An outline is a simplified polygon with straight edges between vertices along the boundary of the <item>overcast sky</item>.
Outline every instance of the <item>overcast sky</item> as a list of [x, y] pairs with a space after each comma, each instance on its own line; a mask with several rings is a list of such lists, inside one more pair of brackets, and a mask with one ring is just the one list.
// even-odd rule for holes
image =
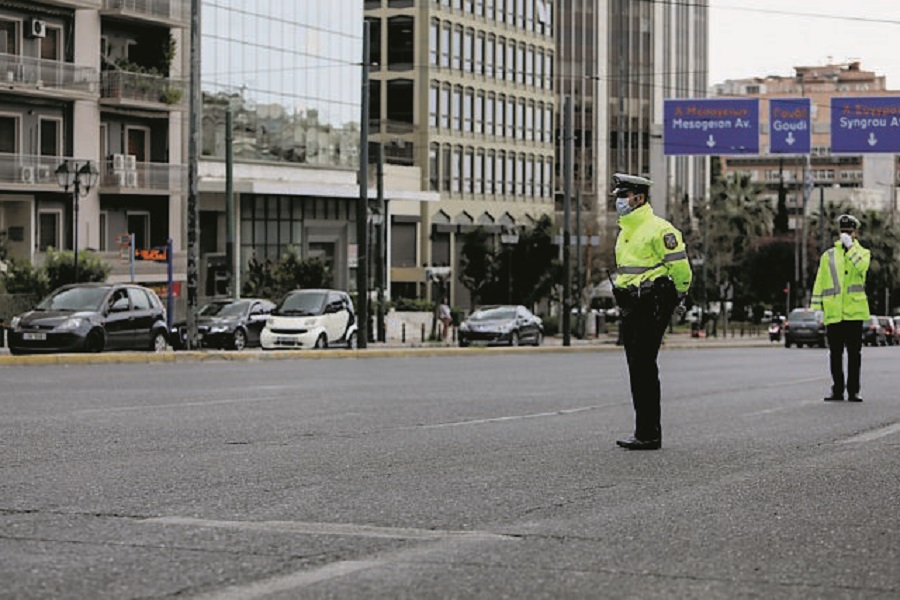
[[725, 80], [768, 75], [793, 76], [793, 66], [811, 66], [860, 60], [863, 69], [886, 75], [888, 89], [900, 90], [900, 0], [710, 0], [709, 84], [715, 84]]

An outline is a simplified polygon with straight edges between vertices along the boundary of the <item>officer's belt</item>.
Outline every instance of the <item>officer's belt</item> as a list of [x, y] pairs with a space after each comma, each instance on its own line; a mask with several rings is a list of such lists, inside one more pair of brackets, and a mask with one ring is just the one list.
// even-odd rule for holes
[[622, 274], [637, 275], [645, 273], [663, 266], [667, 263], [686, 258], [687, 256], [685, 251], [681, 251], [665, 255], [663, 261], [651, 266], [621, 266], [617, 268], [618, 272]]

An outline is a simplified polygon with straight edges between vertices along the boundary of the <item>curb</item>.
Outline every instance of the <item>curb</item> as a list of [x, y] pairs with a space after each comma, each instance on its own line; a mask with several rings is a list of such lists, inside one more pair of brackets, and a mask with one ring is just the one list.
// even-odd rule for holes
[[[453, 356], [548, 353], [557, 354], [623, 351], [622, 347], [611, 343], [598, 343], [567, 346], [515, 347], [473, 347], [461, 348], [453, 346], [421, 347], [369, 348], [362, 350], [339, 349], [322, 351], [296, 350], [246, 351], [239, 352], [218, 350], [198, 351], [132, 352], [115, 352], [96, 354], [58, 354], [11, 356], [0, 356], [0, 366], [84, 365], [89, 364], [124, 364], [177, 363], [287, 360], [316, 360], [336, 358], [366, 359], [371, 358]], [[769, 341], [686, 342], [678, 341], [663, 344], [662, 350], [688, 349], [693, 350], [717, 350], [724, 349], [773, 347]]]

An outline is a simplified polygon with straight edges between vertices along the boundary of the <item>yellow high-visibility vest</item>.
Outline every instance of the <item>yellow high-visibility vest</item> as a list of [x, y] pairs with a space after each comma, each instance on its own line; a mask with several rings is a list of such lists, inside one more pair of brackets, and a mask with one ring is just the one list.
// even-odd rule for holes
[[645, 281], [651, 281], [659, 277], [668, 275], [673, 281], [678, 292], [683, 293], [689, 289], [692, 279], [692, 274], [681, 233], [670, 223], [654, 214], [650, 205], [646, 204], [619, 218], [620, 232], [616, 242], [617, 277], [615, 283], [616, 287], [638, 286]]
[[815, 310], [822, 310], [824, 314], [824, 321], [826, 325], [848, 320], [868, 320], [870, 315], [865, 289], [865, 281], [870, 262], [870, 251], [860, 245], [855, 239], [853, 245], [846, 250], [841, 242], [837, 241], [833, 247], [823, 253], [815, 280], [810, 307]]

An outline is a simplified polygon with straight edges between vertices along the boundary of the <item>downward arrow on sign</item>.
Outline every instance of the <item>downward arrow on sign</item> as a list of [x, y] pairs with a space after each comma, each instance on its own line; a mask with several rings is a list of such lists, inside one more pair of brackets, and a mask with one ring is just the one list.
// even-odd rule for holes
[[878, 140], [875, 136], [874, 132], [871, 132], [868, 140], [868, 144], [873, 147], [878, 144]]
[[786, 143], [789, 145], [793, 145], [796, 141], [793, 135], [793, 132], [789, 132], [789, 133], [786, 139]]
[[713, 136], [711, 135], [710, 135], [706, 143], [706, 144], [709, 148], [713, 148], [716, 144], [716, 142]]

